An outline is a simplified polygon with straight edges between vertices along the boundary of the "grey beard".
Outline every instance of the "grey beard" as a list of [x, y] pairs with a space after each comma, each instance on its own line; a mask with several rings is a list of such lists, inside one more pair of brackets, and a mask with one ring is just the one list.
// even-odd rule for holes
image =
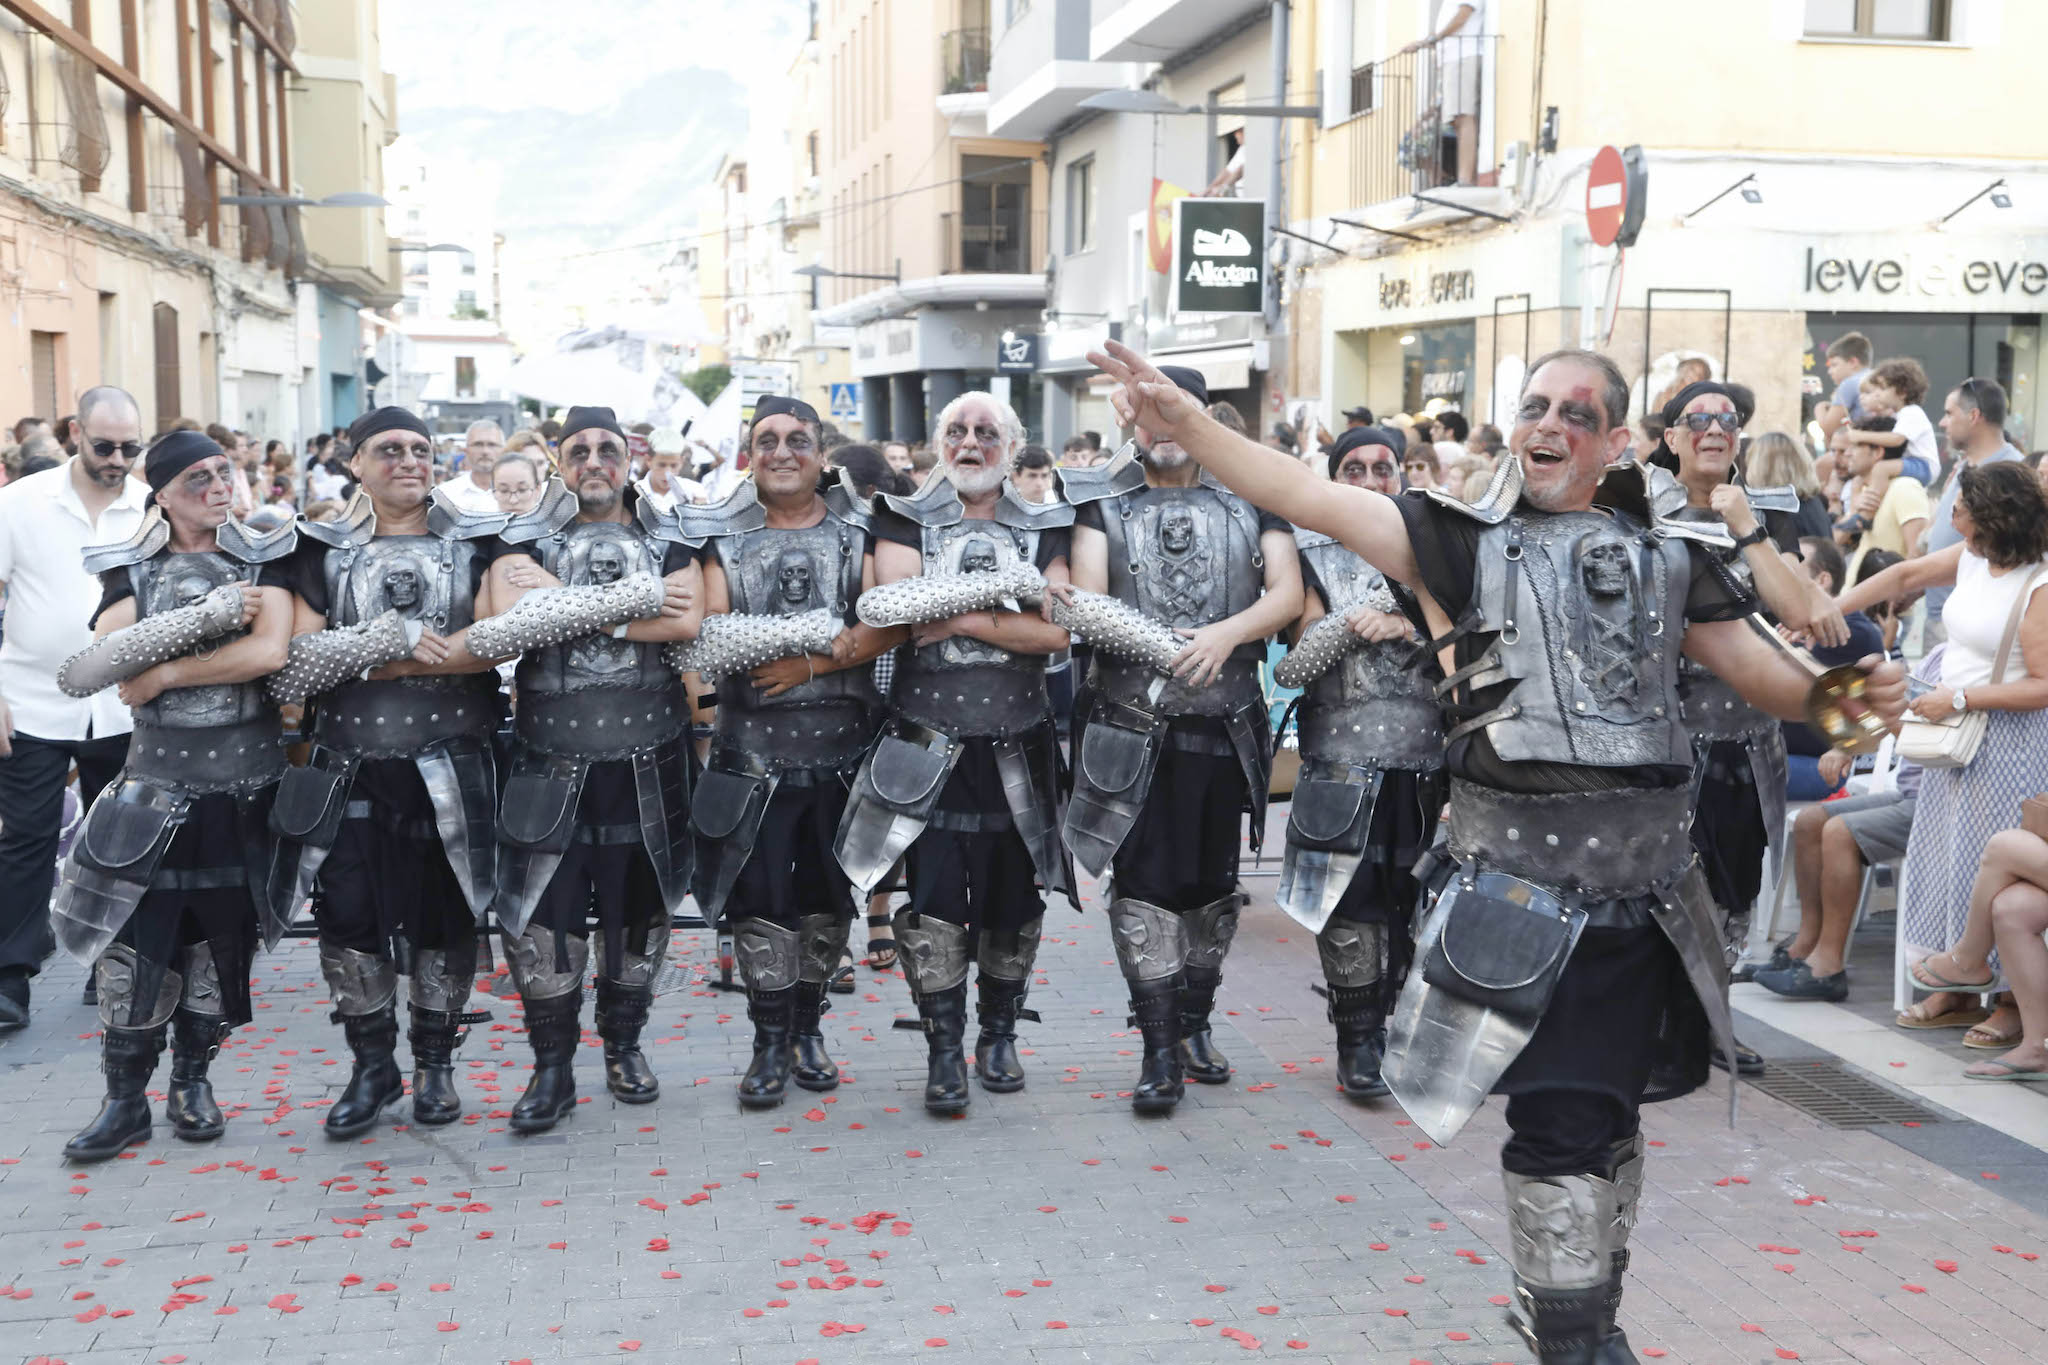
[[607, 486], [602, 494], [586, 490], [579, 485], [578, 494], [580, 511], [587, 514], [607, 514], [617, 505], [620, 495], [619, 491]]
[[1164, 443], [1170, 447], [1170, 451], [1163, 451], [1157, 447], [1148, 448], [1141, 452], [1142, 462], [1160, 470], [1176, 470], [1185, 466], [1191, 458], [1184, 449], [1173, 443]]
[[959, 494], [970, 498], [982, 496], [999, 488], [1005, 476], [1003, 468], [999, 465], [985, 465], [978, 469], [962, 470], [956, 466], [951, 471], [952, 480]]

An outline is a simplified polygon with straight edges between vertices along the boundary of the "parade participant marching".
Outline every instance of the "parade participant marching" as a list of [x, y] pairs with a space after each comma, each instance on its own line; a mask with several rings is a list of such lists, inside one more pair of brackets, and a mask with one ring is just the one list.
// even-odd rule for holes
[[274, 876], [289, 907], [312, 895], [321, 967], [355, 1062], [348, 1083], [324, 1119], [328, 1136], [345, 1139], [367, 1131], [404, 1090], [395, 1058], [397, 976], [408, 975], [414, 1120], [429, 1125], [450, 1123], [462, 1112], [452, 1070], [476, 966], [477, 930], [494, 890], [492, 829], [497, 797], [492, 737], [501, 715], [497, 673], [465, 647], [495, 535], [505, 518], [466, 514], [433, 489], [433, 439], [425, 423], [404, 408], [385, 407], [360, 416], [347, 434], [358, 493], [336, 521], [300, 523], [301, 550], [294, 560], [295, 619], [290, 662], [270, 683], [280, 701], [308, 700], [314, 746], [309, 763], [286, 773], [271, 819], [279, 844]]
[[743, 1106], [769, 1107], [782, 1102], [791, 1073], [805, 1089], [828, 1090], [838, 1085], [838, 1069], [826, 1052], [819, 1022], [829, 982], [846, 944], [854, 908], [850, 883], [831, 851], [853, 775], [873, 736], [880, 705], [870, 666], [875, 656], [907, 637], [904, 630], [879, 631], [856, 623], [853, 610], [862, 591], [874, 583], [868, 512], [837, 479], [825, 480], [820, 417], [802, 401], [770, 396], [758, 405], [748, 436], [752, 474], [718, 505], [676, 509], [687, 535], [708, 538], [703, 566], [704, 626], [684, 663], [716, 683], [718, 701], [710, 758], [692, 802], [692, 829], [697, 841], [693, 891], [707, 920], [728, 920], [755, 1030], [753, 1058], [737, 1089]]
[[[1441, 730], [1433, 688], [1442, 676], [1383, 574], [1331, 536], [1297, 528], [1305, 598], [1294, 649], [1273, 670], [1276, 683], [1304, 689], [1297, 709], [1301, 768], [1293, 793], [1276, 903], [1316, 935], [1337, 1039], [1337, 1079], [1345, 1095], [1364, 1100], [1389, 1093], [1381, 1074], [1387, 1018], [1410, 958], [1409, 920], [1420, 893], [1411, 870], [1432, 841], [1443, 799]], [[1333, 482], [1392, 495], [1400, 490], [1400, 438], [1377, 427], [1359, 427], [1341, 434], [1328, 456]]]
[[124, 542], [87, 547], [84, 566], [100, 576], [104, 593], [93, 623], [97, 641], [59, 670], [58, 685], [77, 698], [113, 685], [134, 714], [134, 735], [123, 772], [97, 798], [66, 861], [51, 913], [57, 940], [68, 953], [95, 968], [107, 1096], [99, 1115], [63, 1149], [73, 1161], [101, 1161], [148, 1137], [153, 1119], [145, 1090], [170, 1030], [172, 1064], [165, 1112], [175, 1136], [192, 1142], [218, 1139], [226, 1126], [208, 1080], [208, 1065], [231, 1028], [250, 1021], [249, 976], [259, 934], [274, 943], [291, 908], [270, 901], [268, 811], [285, 763], [280, 719], [259, 681], [285, 663], [293, 613], [286, 562], [296, 540], [291, 525], [257, 536], [230, 519], [233, 466], [219, 445], [195, 430], [158, 439], [143, 458], [153, 503], [136, 533]]
[[[1062, 470], [1063, 487], [1076, 508], [1071, 567], [1073, 587], [1113, 598], [1133, 614], [1130, 628], [1162, 623], [1186, 639], [1164, 678], [1152, 665], [1132, 661], [1122, 635], [1075, 627], [1096, 648], [1085, 719], [1062, 836], [1080, 864], [1095, 876], [1114, 867], [1110, 925], [1145, 1052], [1131, 1101], [1138, 1112], [1170, 1112], [1183, 1095], [1184, 1074], [1209, 1085], [1227, 1082], [1231, 1067], [1212, 1042], [1209, 1019], [1236, 924], [1239, 834], [1248, 809], [1253, 849], [1262, 840], [1271, 764], [1271, 730], [1258, 675], [1267, 639], [1295, 620], [1303, 609], [1299, 561], [1290, 528], [1204, 475], [1169, 429], [1139, 424], [1142, 464], [1126, 455], [1091, 470]], [[1194, 369], [1170, 368], [1162, 372], [1199, 407], [1207, 404], [1206, 383]]]
[[885, 495], [874, 516], [876, 589], [859, 604], [864, 621], [913, 626], [912, 645], [899, 663], [891, 696], [892, 717], [861, 768], [834, 849], [859, 894], [865, 898], [907, 848], [910, 901], [896, 916], [896, 935], [930, 1050], [924, 1104], [934, 1114], [958, 1113], [970, 1102], [963, 1052], [968, 969], [976, 964], [979, 1019], [974, 1071], [989, 1092], [1015, 1092], [1026, 1083], [1015, 1045], [1016, 1026], [1039, 946], [1044, 888], [1072, 893], [1072, 873], [1058, 835], [1060, 760], [1045, 677], [1048, 656], [1067, 646], [1067, 633], [1020, 600], [1043, 579], [1065, 584], [1073, 508], [1061, 502], [1027, 503], [1006, 475], [1025, 435], [1014, 410], [988, 393], [968, 392], [949, 402], [936, 421], [937, 469], [914, 496]]
[[[1774, 878], [1779, 874], [1786, 828], [1787, 762], [1783, 729], [1776, 718], [1746, 702], [1735, 687], [1688, 657], [1680, 663], [1681, 716], [1695, 747], [1692, 840], [1713, 898], [1730, 922], [1730, 942], [1741, 944], [1762, 884], [1767, 848]], [[1683, 504], [1657, 509], [1669, 519], [1714, 528], [1732, 539], [1733, 548], [1715, 551], [1711, 562], [1733, 593], [1757, 596], [1778, 622], [1794, 632], [1819, 631], [1827, 645], [1846, 642], [1846, 627], [1832, 606], [1814, 612], [1810, 581], [1783, 561], [1784, 541], [1775, 541], [1742, 485], [1732, 480], [1743, 413], [1734, 393], [1719, 383], [1704, 381], [1687, 386], [1665, 405], [1666, 441], [1679, 461], [1674, 493], [1682, 491]], [[1735, 1062], [1744, 1075], [1762, 1071], [1763, 1058], [1738, 1042]], [[1787, 527], [1792, 551], [1797, 552], [1796, 528]]]
[[679, 681], [662, 657], [662, 645], [694, 639], [701, 618], [698, 556], [652, 497], [627, 482], [627, 440], [611, 408], [572, 406], [564, 420], [558, 466], [533, 511], [511, 519], [500, 532], [490, 573], [489, 607], [469, 632], [470, 652], [491, 657], [521, 656], [515, 676], [515, 746], [499, 810], [496, 913], [537, 1063], [508, 1123], [518, 1133], [550, 1129], [577, 1104], [573, 1068], [592, 930], [598, 934], [596, 1012], [609, 1092], [624, 1103], [652, 1103], [660, 1087], [639, 1046], [672, 926], [690, 887], [688, 709]]
[[[1142, 356], [1113, 343], [1095, 361], [1123, 384], [1112, 400], [1120, 413], [1177, 442], [1208, 470], [1255, 502], [1340, 541], [1416, 595], [1437, 647], [1451, 651], [1457, 668], [1442, 684], [1450, 781], [1448, 860], [1423, 880], [1432, 901], [1391, 1027], [1385, 1077], [1406, 1110], [1434, 1140], [1449, 1141], [1493, 1088], [1509, 1095], [1503, 1160], [1520, 1331], [1544, 1365], [1618, 1365], [1636, 1360], [1616, 1319], [1643, 1165], [1638, 1105], [1688, 1091], [1705, 1081], [1710, 1042], [1732, 1048], [1723, 921], [1709, 898], [1689, 842], [1691, 744], [1679, 718], [1679, 651], [1740, 686], [1744, 699], [1783, 717], [1801, 717], [1811, 678], [1740, 619], [1754, 604], [1731, 591], [1694, 544], [1728, 543], [1710, 529], [1652, 520], [1640, 466], [1607, 467], [1627, 447], [1627, 383], [1611, 361], [1592, 352], [1553, 352], [1529, 368], [1509, 449], [1488, 495], [1473, 506], [1433, 494], [1393, 497], [1324, 482], [1295, 461], [1222, 430]], [[1886, 721], [1904, 706], [1903, 670], [1872, 658], [1865, 700]], [[1654, 1069], [1667, 1088], [1646, 1095]]]

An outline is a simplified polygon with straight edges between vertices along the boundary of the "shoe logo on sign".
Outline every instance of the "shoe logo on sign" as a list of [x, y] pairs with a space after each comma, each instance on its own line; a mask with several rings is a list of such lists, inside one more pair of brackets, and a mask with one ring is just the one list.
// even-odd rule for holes
[[1196, 255], [1217, 256], [1246, 256], [1251, 254], [1252, 248], [1246, 236], [1235, 228], [1226, 228], [1220, 231], [1196, 228], [1193, 239], [1193, 250]]

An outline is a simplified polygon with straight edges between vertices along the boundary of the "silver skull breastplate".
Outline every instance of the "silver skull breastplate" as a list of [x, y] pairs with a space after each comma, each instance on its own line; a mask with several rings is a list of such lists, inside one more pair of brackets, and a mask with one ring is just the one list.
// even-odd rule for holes
[[363, 545], [330, 549], [324, 566], [329, 594], [329, 626], [348, 626], [370, 621], [390, 609], [438, 634], [448, 635], [467, 627], [474, 619], [473, 564], [479, 548], [476, 541], [421, 535], [374, 537]]
[[1222, 620], [1252, 605], [1263, 589], [1264, 571], [1255, 510], [1235, 496], [1200, 485], [1187, 488], [1144, 488], [1103, 504], [1103, 520], [1110, 546], [1109, 593], [1137, 606], [1148, 615], [1174, 627], [1197, 628]]
[[[816, 526], [792, 529], [764, 528], [718, 537], [709, 544], [725, 572], [732, 612], [759, 615], [796, 615], [824, 607], [843, 620], [860, 592], [866, 536], [859, 528], [830, 516]], [[877, 702], [870, 668], [865, 666], [819, 677], [765, 702], [745, 678], [728, 678], [719, 684], [720, 704], [746, 710], [779, 709], [831, 701]]]
[[[661, 646], [618, 639], [606, 631], [522, 655], [515, 679], [521, 692], [558, 693], [597, 688], [663, 690], [672, 685], [673, 675], [661, 659]], [[632, 524], [611, 522], [572, 523], [529, 548], [542, 568], [566, 587], [607, 585], [639, 572], [661, 577], [665, 557], [662, 544]]]
[[[1413, 641], [1371, 643], [1349, 651], [1335, 668], [1308, 685], [1299, 717], [1303, 754], [1310, 758], [1413, 768], [1431, 766], [1440, 760], [1443, 738], [1438, 704], [1434, 694], [1435, 670]], [[1297, 546], [1325, 589], [1329, 615], [1342, 615], [1361, 605], [1383, 612], [1397, 612], [1400, 607], [1384, 577], [1365, 560], [1328, 537], [1297, 531]]]
[[1481, 533], [1472, 608], [1480, 615], [1479, 631], [1496, 635], [1468, 682], [1474, 690], [1513, 682], [1508, 698], [1486, 715], [1464, 722], [1453, 734], [1483, 726], [1500, 759], [1594, 766], [1687, 765], [1690, 747], [1678, 718], [1678, 664], [1691, 566], [1687, 547], [1625, 518], [1594, 511], [1549, 514], [1523, 509]]
[[[231, 583], [256, 584], [258, 568], [218, 552], [184, 553], [164, 552], [128, 566], [138, 621], [150, 615], [192, 605], [214, 589]], [[272, 713], [259, 682], [211, 685], [169, 689], [150, 702], [132, 709], [138, 724], [180, 729], [235, 725], [255, 720]], [[250, 633], [244, 628], [207, 643], [208, 654], [233, 643]]]

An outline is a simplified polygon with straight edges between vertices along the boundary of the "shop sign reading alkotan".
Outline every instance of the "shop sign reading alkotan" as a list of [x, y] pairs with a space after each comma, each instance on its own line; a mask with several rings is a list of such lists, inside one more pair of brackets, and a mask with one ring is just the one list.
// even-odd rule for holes
[[1897, 246], [1806, 246], [1801, 287], [1811, 306], [1835, 309], [1859, 307], [1919, 310], [1934, 304], [1962, 305], [1967, 308], [2009, 306], [2037, 312], [2048, 297], [2048, 245], [2030, 239], [1963, 247], [1944, 243], [1904, 248]]

